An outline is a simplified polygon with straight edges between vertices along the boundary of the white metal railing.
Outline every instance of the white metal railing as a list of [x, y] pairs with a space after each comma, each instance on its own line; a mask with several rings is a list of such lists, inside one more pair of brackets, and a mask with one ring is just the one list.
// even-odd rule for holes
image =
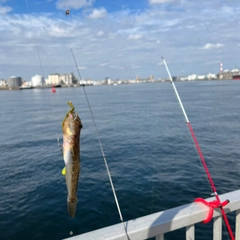
[[[164, 240], [164, 233], [186, 227], [186, 240], [195, 240], [195, 224], [203, 221], [206, 218], [209, 208], [200, 203], [192, 203], [145, 216], [125, 222], [124, 223], [126, 227], [128, 236], [130, 240], [141, 240], [153, 237], [157, 240]], [[114, 225], [90, 232], [68, 238], [70, 240], [125, 240], [127, 239], [122, 222], [121, 224]], [[219, 196], [221, 201], [228, 199], [230, 202], [224, 209], [226, 213], [236, 211], [236, 226], [235, 239], [240, 240], [240, 190], [230, 192]], [[220, 209], [215, 209], [213, 215], [213, 240], [222, 240], [222, 219]], [[208, 198], [207, 201], [215, 200], [215, 198]]]

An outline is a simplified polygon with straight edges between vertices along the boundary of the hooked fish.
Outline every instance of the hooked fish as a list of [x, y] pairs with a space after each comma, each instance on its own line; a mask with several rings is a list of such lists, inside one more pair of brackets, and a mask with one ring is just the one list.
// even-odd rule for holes
[[81, 120], [76, 112], [74, 111], [75, 109], [71, 101], [67, 103], [71, 108], [66, 115], [62, 123], [63, 141], [63, 156], [65, 164], [65, 168], [61, 171], [65, 175], [68, 194], [67, 199], [68, 213], [72, 218], [75, 216], [77, 204], [77, 191], [78, 181], [80, 170], [80, 133], [82, 126]]

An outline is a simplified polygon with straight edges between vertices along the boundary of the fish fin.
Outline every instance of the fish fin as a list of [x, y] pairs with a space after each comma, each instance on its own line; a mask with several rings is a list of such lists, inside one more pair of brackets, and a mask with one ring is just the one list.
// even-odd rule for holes
[[71, 218], [74, 218], [76, 212], [77, 202], [76, 201], [72, 202], [69, 202], [68, 200], [67, 204], [68, 202], [68, 212]]
[[65, 166], [62, 170], [62, 174], [65, 175], [66, 175], [66, 168]]

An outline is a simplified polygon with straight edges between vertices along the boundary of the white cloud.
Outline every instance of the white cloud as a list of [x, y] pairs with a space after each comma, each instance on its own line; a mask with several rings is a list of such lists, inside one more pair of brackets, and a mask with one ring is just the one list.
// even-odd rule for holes
[[78, 69], [81, 70], [86, 70], [88, 68], [84, 66], [78, 66]]
[[161, 4], [166, 3], [175, 2], [175, 0], [149, 0], [149, 4], [153, 5], [154, 4]]
[[94, 9], [93, 11], [89, 16], [89, 18], [93, 19], [97, 19], [106, 17], [107, 16], [107, 12], [106, 9], [102, 8], [98, 9]]
[[49, 35], [57, 37], [68, 37], [68, 31], [64, 28], [62, 28], [58, 26], [51, 26], [50, 30], [49, 31]]
[[99, 66], [101, 67], [105, 67], [110, 63], [106, 62], [102, 62], [104, 63], [100, 63]]
[[218, 64], [219, 65], [221, 61], [217, 60], [215, 61], [211, 61], [203, 63], [201, 64], [204, 65], [209, 65]]
[[86, 7], [92, 6], [92, 5], [94, 1], [95, 0], [58, 0], [56, 4], [56, 5], [58, 9], [62, 9], [66, 10], [68, 8], [78, 9]]
[[[112, 78], [133, 78], [136, 74], [143, 75], [150, 73], [157, 77], [166, 77], [166, 72], [158, 64], [162, 65], [160, 57], [164, 56], [169, 64], [173, 75], [178, 75], [183, 67], [186, 75], [194, 72], [199, 75], [208, 72], [219, 72], [219, 63], [214, 69], [214, 64], [202, 64], [214, 61], [221, 61], [228, 62], [228, 68], [240, 65], [239, 54], [239, 42], [236, 30], [240, 21], [240, 15], [236, 14], [232, 17], [229, 17], [231, 11], [239, 12], [240, 8], [237, 4], [225, 2], [216, 11], [213, 7], [216, 0], [203, 1], [199, 6], [199, 1], [177, 0], [178, 5], [172, 5], [170, 11], [168, 5], [152, 6], [138, 11], [122, 10], [107, 13], [107, 17], [97, 21], [93, 21], [88, 18], [90, 12], [94, 16], [104, 16], [107, 11], [95, 11], [91, 8], [71, 14], [70, 19], [58, 14], [44, 13], [31, 14], [32, 27], [30, 21], [29, 14], [6, 14], [0, 17], [0, 67], [2, 72], [0, 78], [6, 78], [12, 75], [19, 75], [26, 79], [36, 74], [41, 74], [33, 35], [37, 41], [45, 75], [56, 72], [63, 73], [71, 72], [75, 69], [69, 48], [72, 48], [81, 70], [85, 70], [83, 75], [96, 79], [103, 79], [106, 75]], [[89, 3], [84, 7], [89, 7], [90, 1], [80, 1], [74, 2]], [[216, 49], [213, 56], [208, 49]]]
[[3, 15], [12, 11], [12, 8], [9, 6], [3, 6], [1, 5], [7, 1], [5, 0], [0, 0], [0, 15]]
[[215, 44], [208, 43], [204, 45], [203, 48], [204, 49], [209, 49], [220, 48], [224, 47], [224, 44], [219, 43]]
[[113, 69], [123, 70], [125, 68], [118, 66], [113, 65], [109, 67]]
[[0, 6], [0, 15], [2, 15], [12, 11], [12, 8], [8, 6], [3, 7], [5, 6]]
[[136, 69], [141, 67], [134, 64], [133, 63], [130, 67], [133, 69]]
[[102, 31], [98, 31], [97, 33], [97, 37], [98, 35], [99, 37], [104, 35], [104, 32]]
[[137, 40], [142, 38], [142, 35], [138, 34], [130, 34], [128, 37], [129, 40]]

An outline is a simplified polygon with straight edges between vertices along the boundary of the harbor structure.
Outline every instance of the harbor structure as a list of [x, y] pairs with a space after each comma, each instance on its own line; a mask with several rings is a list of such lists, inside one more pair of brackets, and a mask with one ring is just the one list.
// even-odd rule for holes
[[227, 69], [223, 70], [223, 64], [224, 63], [220, 62], [220, 68], [218, 76], [219, 79], [228, 79], [239, 80], [240, 78], [240, 70], [237, 68], [231, 70]]
[[7, 85], [7, 81], [6, 81], [3, 79], [1, 79], [0, 82], [0, 87], [6, 87]]
[[43, 86], [45, 82], [43, 77], [39, 75], [36, 75], [32, 77], [31, 80], [32, 87], [36, 87]]
[[56, 74], [52, 74], [48, 75], [48, 79], [45, 80], [46, 84], [49, 85], [55, 85], [53, 86], [64, 84], [62, 85], [71, 86], [76, 82], [76, 79], [74, 75], [73, 74], [73, 73], [68, 74], [64, 74], [54, 73]]
[[21, 87], [22, 83], [22, 78], [18, 76], [11, 76], [8, 80], [8, 87], [10, 90], [15, 89], [19, 89]]
[[224, 63], [220, 62], [220, 77], [219, 75], [220, 79], [223, 77], [223, 64]]
[[54, 74], [52, 74], [48, 75], [48, 79], [46, 79], [46, 84], [49, 85], [59, 85], [61, 82], [60, 78], [60, 74], [56, 73]]

